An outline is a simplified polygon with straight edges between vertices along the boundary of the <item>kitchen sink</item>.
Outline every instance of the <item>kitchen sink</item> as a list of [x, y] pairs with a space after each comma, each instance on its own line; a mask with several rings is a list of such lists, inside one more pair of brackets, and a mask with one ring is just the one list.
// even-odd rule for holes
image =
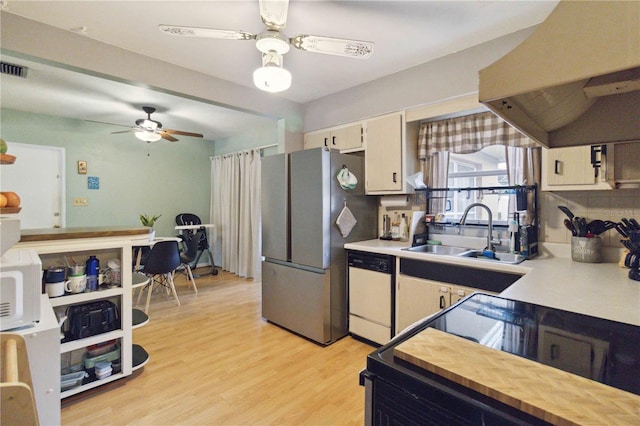
[[518, 264], [522, 262], [527, 258], [519, 254], [497, 252], [493, 253], [493, 258], [483, 255], [483, 251], [477, 250], [466, 250], [468, 251], [459, 254], [460, 257], [466, 257], [475, 258], [492, 262], [497, 262], [511, 264]]
[[456, 246], [438, 245], [422, 245], [403, 249], [403, 250], [421, 253], [426, 253], [440, 255], [446, 255], [463, 257], [474, 258], [491, 262], [496, 262], [510, 264], [518, 264], [524, 261], [526, 258], [519, 254], [499, 252], [493, 253], [493, 258], [483, 255], [483, 251], [474, 249]]
[[466, 252], [472, 251], [471, 249], [462, 247], [455, 246], [439, 245], [422, 245], [418, 246], [403, 249], [403, 250], [415, 252], [435, 254], [448, 255], [460, 255]]

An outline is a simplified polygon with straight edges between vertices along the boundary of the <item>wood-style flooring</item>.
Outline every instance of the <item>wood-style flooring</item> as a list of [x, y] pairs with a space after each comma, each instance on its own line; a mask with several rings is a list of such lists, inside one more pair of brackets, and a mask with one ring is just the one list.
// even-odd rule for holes
[[364, 420], [364, 389], [358, 385], [358, 373], [365, 367], [366, 357], [375, 348], [348, 336], [325, 348], [261, 319], [261, 286], [259, 282], [239, 278], [221, 271], [217, 276], [204, 276], [197, 279], [199, 293], [195, 294], [183, 277], [176, 277], [176, 287], [182, 305], [178, 307], [172, 298], [158, 292], [152, 295], [148, 324], [133, 331], [134, 342], [141, 344], [150, 353], [150, 360], [146, 366], [129, 377], [66, 399], [62, 401], [62, 425], [362, 425]]

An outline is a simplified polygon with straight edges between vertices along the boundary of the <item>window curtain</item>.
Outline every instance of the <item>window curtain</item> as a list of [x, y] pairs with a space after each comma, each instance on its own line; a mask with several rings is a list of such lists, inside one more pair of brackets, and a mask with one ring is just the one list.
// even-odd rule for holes
[[[509, 185], [529, 185], [540, 184], [540, 149], [536, 143], [521, 133], [506, 122], [490, 111], [450, 119], [421, 123], [418, 141], [418, 156], [422, 164], [426, 186], [443, 188], [447, 186], [449, 152], [464, 154], [476, 152], [488, 146], [495, 145], [505, 145], [506, 153]], [[533, 194], [529, 192], [528, 209], [524, 222], [530, 225], [535, 219], [532, 214]], [[509, 215], [515, 211], [515, 196], [509, 196]], [[444, 211], [442, 206], [433, 205], [434, 211]], [[434, 199], [435, 203], [444, 201]]]
[[219, 254], [219, 258], [215, 261], [225, 270], [243, 277], [260, 279], [261, 239], [260, 206], [260, 193], [261, 155], [260, 150], [251, 150], [220, 156], [212, 157], [211, 182], [212, 191], [211, 198], [211, 218], [216, 227], [215, 249], [214, 253]]
[[421, 123], [419, 134], [419, 159], [425, 159], [437, 152], [450, 152], [463, 154], [477, 152], [488, 146], [495, 145], [501, 145], [525, 148], [538, 146], [530, 139], [491, 112], [483, 112], [475, 114], [438, 121]]

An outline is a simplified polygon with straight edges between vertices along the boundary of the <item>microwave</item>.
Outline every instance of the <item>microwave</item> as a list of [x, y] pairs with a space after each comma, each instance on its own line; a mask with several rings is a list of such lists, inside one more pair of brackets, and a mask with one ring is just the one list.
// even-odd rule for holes
[[42, 284], [42, 263], [35, 250], [8, 249], [0, 258], [0, 331], [32, 326], [40, 320]]

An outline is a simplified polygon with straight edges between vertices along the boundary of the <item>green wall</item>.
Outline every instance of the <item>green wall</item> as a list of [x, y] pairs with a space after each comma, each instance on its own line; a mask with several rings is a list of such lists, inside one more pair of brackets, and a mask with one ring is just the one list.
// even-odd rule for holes
[[[195, 138], [181, 137], [179, 142], [173, 143], [163, 140], [149, 144], [139, 140], [131, 133], [111, 135], [112, 131], [122, 130], [116, 127], [77, 120], [4, 109], [0, 111], [0, 136], [9, 143], [14, 142], [61, 147], [65, 147], [66, 209], [66, 227], [99, 226], [140, 226], [138, 214], [163, 214], [154, 227], [158, 236], [175, 236], [175, 215], [184, 212], [195, 213], [208, 224], [211, 186], [210, 181], [210, 156], [214, 155], [214, 142]], [[87, 176], [97, 176], [100, 180], [100, 190], [88, 190]], [[82, 159], [88, 163], [88, 175], [78, 175], [76, 163]], [[74, 197], [88, 197], [88, 207], [73, 207], [72, 202]]]

